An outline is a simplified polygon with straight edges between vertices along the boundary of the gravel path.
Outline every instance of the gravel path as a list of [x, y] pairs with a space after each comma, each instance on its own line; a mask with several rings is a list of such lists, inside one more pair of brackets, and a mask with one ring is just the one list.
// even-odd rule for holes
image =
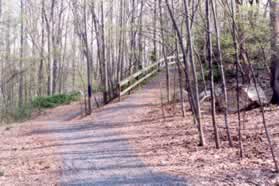
[[145, 87], [121, 102], [109, 105], [99, 110], [92, 114], [92, 118], [86, 120], [69, 122], [60, 122], [54, 121], [50, 123], [51, 127], [46, 131], [40, 131], [55, 135], [61, 143], [56, 144], [59, 154], [63, 157], [64, 165], [61, 180], [61, 185], [151, 185], [187, 185], [186, 181], [180, 178], [155, 171], [152, 167], [149, 167], [142, 162], [140, 158], [135, 152], [128, 142], [128, 139], [120, 133], [121, 129], [125, 127], [125, 124], [130, 124], [134, 121], [133, 116], [139, 116], [146, 111], [146, 107], [151, 104], [159, 103], [160, 99], [160, 80], [164, 79], [163, 72], [158, 76], [149, 82]]

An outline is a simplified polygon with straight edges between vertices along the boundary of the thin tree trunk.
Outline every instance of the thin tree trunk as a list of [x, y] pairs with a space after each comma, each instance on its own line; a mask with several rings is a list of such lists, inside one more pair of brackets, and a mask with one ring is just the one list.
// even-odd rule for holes
[[109, 94], [108, 93], [109, 89], [108, 91], [108, 67], [105, 56], [105, 32], [104, 13], [103, 0], [101, 2], [101, 28], [102, 50], [102, 58], [103, 72], [104, 80], [103, 78], [104, 88], [103, 94], [104, 104], [107, 104], [109, 100], [108, 97]]
[[271, 86], [273, 90], [273, 96], [271, 101], [274, 105], [275, 104], [279, 105], [279, 13], [278, 15], [279, 9], [279, 2], [275, 0], [270, 0], [270, 5], [271, 9], [270, 13], [271, 23], [272, 32], [271, 45], [271, 70]]
[[40, 58], [40, 62], [38, 74], [38, 84], [39, 88], [38, 93], [39, 96], [42, 96], [43, 88], [43, 77], [44, 79], [43, 72], [44, 55], [45, 37], [44, 39], [45, 35], [45, 30], [44, 23], [45, 21], [44, 16], [45, 2], [46, 1], [42, 0], [41, 3], [42, 8], [41, 9], [42, 13], [41, 11], [41, 25], [42, 23], [41, 30], [41, 45]]
[[235, 4], [234, 0], [231, 0], [232, 18], [232, 31], [234, 46], [235, 52], [235, 56], [236, 73], [237, 89], [236, 87], [237, 97], [237, 101], [238, 119], [238, 129], [239, 143], [240, 157], [243, 158], [243, 152], [242, 135], [242, 127], [241, 123], [240, 106], [240, 101], [239, 78], [239, 74], [240, 68], [239, 70], [240, 65], [239, 54], [239, 47], [237, 41], [236, 21], [235, 18]]
[[92, 86], [91, 79], [91, 66], [92, 62], [91, 59], [92, 59], [90, 54], [89, 53], [88, 37], [87, 34], [87, 2], [88, 1], [84, 0], [84, 8], [83, 12], [84, 26], [84, 30], [83, 39], [85, 46], [85, 53], [87, 60], [87, 76], [88, 94], [88, 105], [87, 103], [88, 109], [88, 114], [91, 114], [92, 112], [92, 103], [91, 105], [92, 97]]
[[139, 29], [138, 40], [138, 49], [139, 51], [138, 62], [137, 66], [138, 70], [144, 69], [143, 68], [144, 66], [143, 61], [144, 63], [143, 56], [144, 49], [143, 42], [143, 14], [144, 0], [141, 0], [140, 3], [140, 12], [138, 24]]
[[181, 109], [183, 117], [185, 117], [185, 110], [184, 99], [183, 90], [183, 86], [182, 79], [183, 81], [182, 72], [182, 68], [180, 63], [179, 54], [177, 39], [176, 40], [176, 59], [178, 71], [179, 79], [179, 87], [180, 99]]
[[197, 76], [195, 62], [193, 52], [193, 45], [191, 28], [190, 21], [189, 8], [188, 1], [186, 0], [184, 0], [184, 8], [186, 16], [186, 23], [187, 35], [189, 46], [189, 56], [192, 69], [193, 76], [194, 82], [194, 96], [195, 100], [194, 104], [196, 112], [196, 117], [200, 135], [200, 146], [204, 146], [205, 144], [205, 142], [203, 128], [201, 121], [201, 114], [199, 96], [199, 92]]
[[210, 82], [211, 102], [211, 108], [212, 122], [214, 130], [215, 140], [217, 150], [218, 149], [220, 148], [220, 142], [218, 128], [216, 122], [216, 108], [215, 104], [216, 100], [215, 95], [214, 73], [213, 64], [213, 60], [212, 58], [213, 54], [212, 45], [212, 41], [211, 30], [212, 32], [211, 25], [211, 17], [210, 0], [206, 0], [206, 17], [207, 27], [207, 31], [208, 47], [207, 45], [208, 53], [207, 51], [209, 66], [210, 72], [210, 76], [211, 84]]
[[[170, 84], [169, 71], [169, 67], [167, 57], [165, 45], [162, 46], [162, 51], [165, 63], [166, 71], [166, 84], [167, 96], [167, 100], [169, 104], [170, 101]], [[159, 0], [159, 4], [160, 20], [160, 27], [162, 42], [163, 44], [165, 41], [164, 26], [163, 13], [162, 0]]]
[[[190, 71], [188, 67], [187, 57], [187, 53], [185, 48], [183, 39], [180, 31], [178, 27], [172, 11], [169, 4], [168, 0], [165, 0], [168, 10], [170, 16], [173, 24], [173, 26], [177, 34], [179, 43], [183, 57], [183, 61], [185, 68], [186, 88], [188, 92], [188, 95], [191, 108], [195, 116], [195, 121], [199, 122], [198, 123], [199, 139], [199, 145], [203, 146], [205, 145], [205, 141], [204, 137], [203, 128], [200, 122], [201, 117], [200, 113], [200, 109], [195, 109], [198, 107], [196, 107], [194, 102], [198, 99], [198, 103], [199, 103], [198, 92], [195, 92], [195, 96], [193, 96], [192, 87], [191, 89], [190, 79], [189, 77]], [[187, 24], [187, 29], [191, 34], [190, 26], [191, 25]], [[192, 60], [190, 60], [192, 66], [193, 66], [193, 58], [191, 58]], [[189, 36], [191, 40], [191, 36], [188, 31], [188, 38], [189, 40]], [[187, 23], [190, 23], [188, 19]], [[189, 48], [193, 49], [192, 47]], [[187, 12], [188, 14], [188, 9]], [[199, 112], [196, 111], [198, 110]]]
[[212, 2], [212, 12], [214, 20], [214, 24], [216, 33], [217, 54], [217, 56], [220, 67], [222, 79], [222, 87], [224, 94], [224, 101], [225, 105], [224, 116], [224, 120], [227, 133], [227, 135], [230, 147], [234, 146], [233, 145], [232, 141], [231, 134], [228, 122], [228, 103], [227, 86], [225, 74], [223, 62], [223, 59], [221, 45], [220, 32], [218, 24], [217, 15], [217, 9], [215, 9], [215, 5], [213, 0]]
[[[20, 72], [22, 72], [23, 68], [23, 62], [24, 42], [24, 4], [23, 0], [20, 1], [21, 13], [21, 18], [20, 35], [20, 57], [19, 66]], [[23, 74], [24, 73], [20, 73], [19, 78], [19, 106], [20, 108], [23, 104], [23, 92], [24, 84], [23, 86], [24, 80]]]
[[154, 10], [153, 15], [154, 13], [153, 18], [153, 30], [154, 28], [153, 33], [153, 52], [154, 62], [158, 61], [157, 60], [157, 5], [158, 0], [154, 0]]

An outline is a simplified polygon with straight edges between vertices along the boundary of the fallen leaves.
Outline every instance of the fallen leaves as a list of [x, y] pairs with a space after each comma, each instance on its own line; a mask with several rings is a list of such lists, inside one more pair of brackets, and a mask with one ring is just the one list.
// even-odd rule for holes
[[[135, 125], [129, 126], [129, 130], [123, 132], [138, 139], [137, 140], [129, 139], [130, 142], [142, 156], [142, 158], [146, 163], [160, 171], [185, 177], [193, 180], [194, 185], [220, 185], [253, 185], [262, 183], [267, 185], [279, 183], [275, 178], [271, 178], [275, 174], [269, 170], [273, 170], [273, 164], [261, 123], [261, 116], [258, 109], [247, 112], [244, 120], [245, 124], [245, 128], [243, 131], [243, 138], [245, 154], [245, 158], [240, 161], [239, 154], [237, 128], [237, 115], [230, 115], [230, 127], [232, 131], [232, 138], [234, 142], [234, 148], [229, 148], [225, 129], [222, 114], [218, 114], [217, 121], [219, 125], [222, 147], [219, 151], [214, 148], [214, 138], [210, 115], [205, 114], [202, 121], [205, 125], [205, 134], [207, 138], [207, 147], [198, 147], [198, 131], [194, 125], [191, 116], [187, 113], [190, 117], [182, 118], [180, 113], [173, 114], [172, 111], [179, 111], [179, 105], [176, 105], [177, 109], [173, 109], [173, 105], [165, 105], [166, 109], [166, 120], [162, 120], [161, 112], [156, 112], [161, 108], [158, 106], [150, 106], [145, 114], [141, 116], [143, 123], [142, 125]], [[274, 108], [266, 113], [270, 130], [273, 135], [274, 141], [279, 141], [279, 128], [273, 124], [279, 121], [279, 110]], [[154, 120], [145, 122], [145, 118], [151, 118]], [[147, 156], [146, 152], [152, 153]], [[253, 181], [254, 177], [259, 179]], [[276, 155], [279, 157], [279, 150]], [[152, 148], [152, 151], [147, 150]]]
[[59, 179], [59, 173], [62, 166], [62, 162], [59, 157], [55, 154], [56, 150], [53, 144], [55, 144], [55, 136], [51, 136], [50, 134], [40, 134], [33, 131], [45, 130], [48, 129], [49, 124], [47, 120], [61, 117], [74, 110], [79, 110], [80, 106], [76, 103], [71, 104], [52, 109], [47, 111], [43, 114], [31, 121], [19, 124], [11, 124], [8, 126], [4, 126], [0, 127], [0, 139], [1, 143], [0, 150], [0, 185], [56, 185]]

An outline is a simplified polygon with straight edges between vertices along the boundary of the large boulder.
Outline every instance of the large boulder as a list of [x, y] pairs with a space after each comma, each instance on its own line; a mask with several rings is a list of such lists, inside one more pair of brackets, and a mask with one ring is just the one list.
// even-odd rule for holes
[[[260, 103], [264, 104], [268, 104], [270, 101], [267, 97], [263, 89], [259, 86], [257, 86], [257, 90], [255, 85], [251, 84], [249, 85], [240, 85], [238, 89], [239, 93], [240, 109], [241, 111], [245, 110], [249, 110], [260, 106]], [[237, 87], [236, 85], [231, 87], [227, 90], [228, 94], [228, 111], [232, 113], [233, 113], [237, 112]], [[224, 111], [225, 108], [224, 95], [223, 92], [221, 95], [217, 97], [216, 102], [218, 110], [223, 111]], [[258, 97], [257, 91], [258, 90], [259, 95]]]
[[[204, 90], [206, 91], [202, 91], [199, 95], [199, 98], [201, 103], [205, 101], [209, 101], [211, 97], [211, 91], [209, 90]], [[221, 88], [219, 87], [215, 87], [215, 96], [218, 97], [222, 95], [223, 93]]]

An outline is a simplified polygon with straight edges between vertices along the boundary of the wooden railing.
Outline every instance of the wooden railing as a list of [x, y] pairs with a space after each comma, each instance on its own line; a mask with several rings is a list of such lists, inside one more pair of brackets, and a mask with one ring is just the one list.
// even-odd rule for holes
[[[118, 93], [119, 99], [120, 101], [121, 97], [127, 94], [139, 85], [152, 76], [157, 73], [160, 69], [160, 68], [164, 67], [165, 63], [165, 61], [164, 59], [160, 59], [158, 62], [154, 63], [135, 73], [123, 80], [118, 83]], [[176, 64], [176, 56], [168, 56], [167, 59], [168, 64], [171, 65]], [[183, 55], [179, 55], [180, 60], [182, 56]]]

